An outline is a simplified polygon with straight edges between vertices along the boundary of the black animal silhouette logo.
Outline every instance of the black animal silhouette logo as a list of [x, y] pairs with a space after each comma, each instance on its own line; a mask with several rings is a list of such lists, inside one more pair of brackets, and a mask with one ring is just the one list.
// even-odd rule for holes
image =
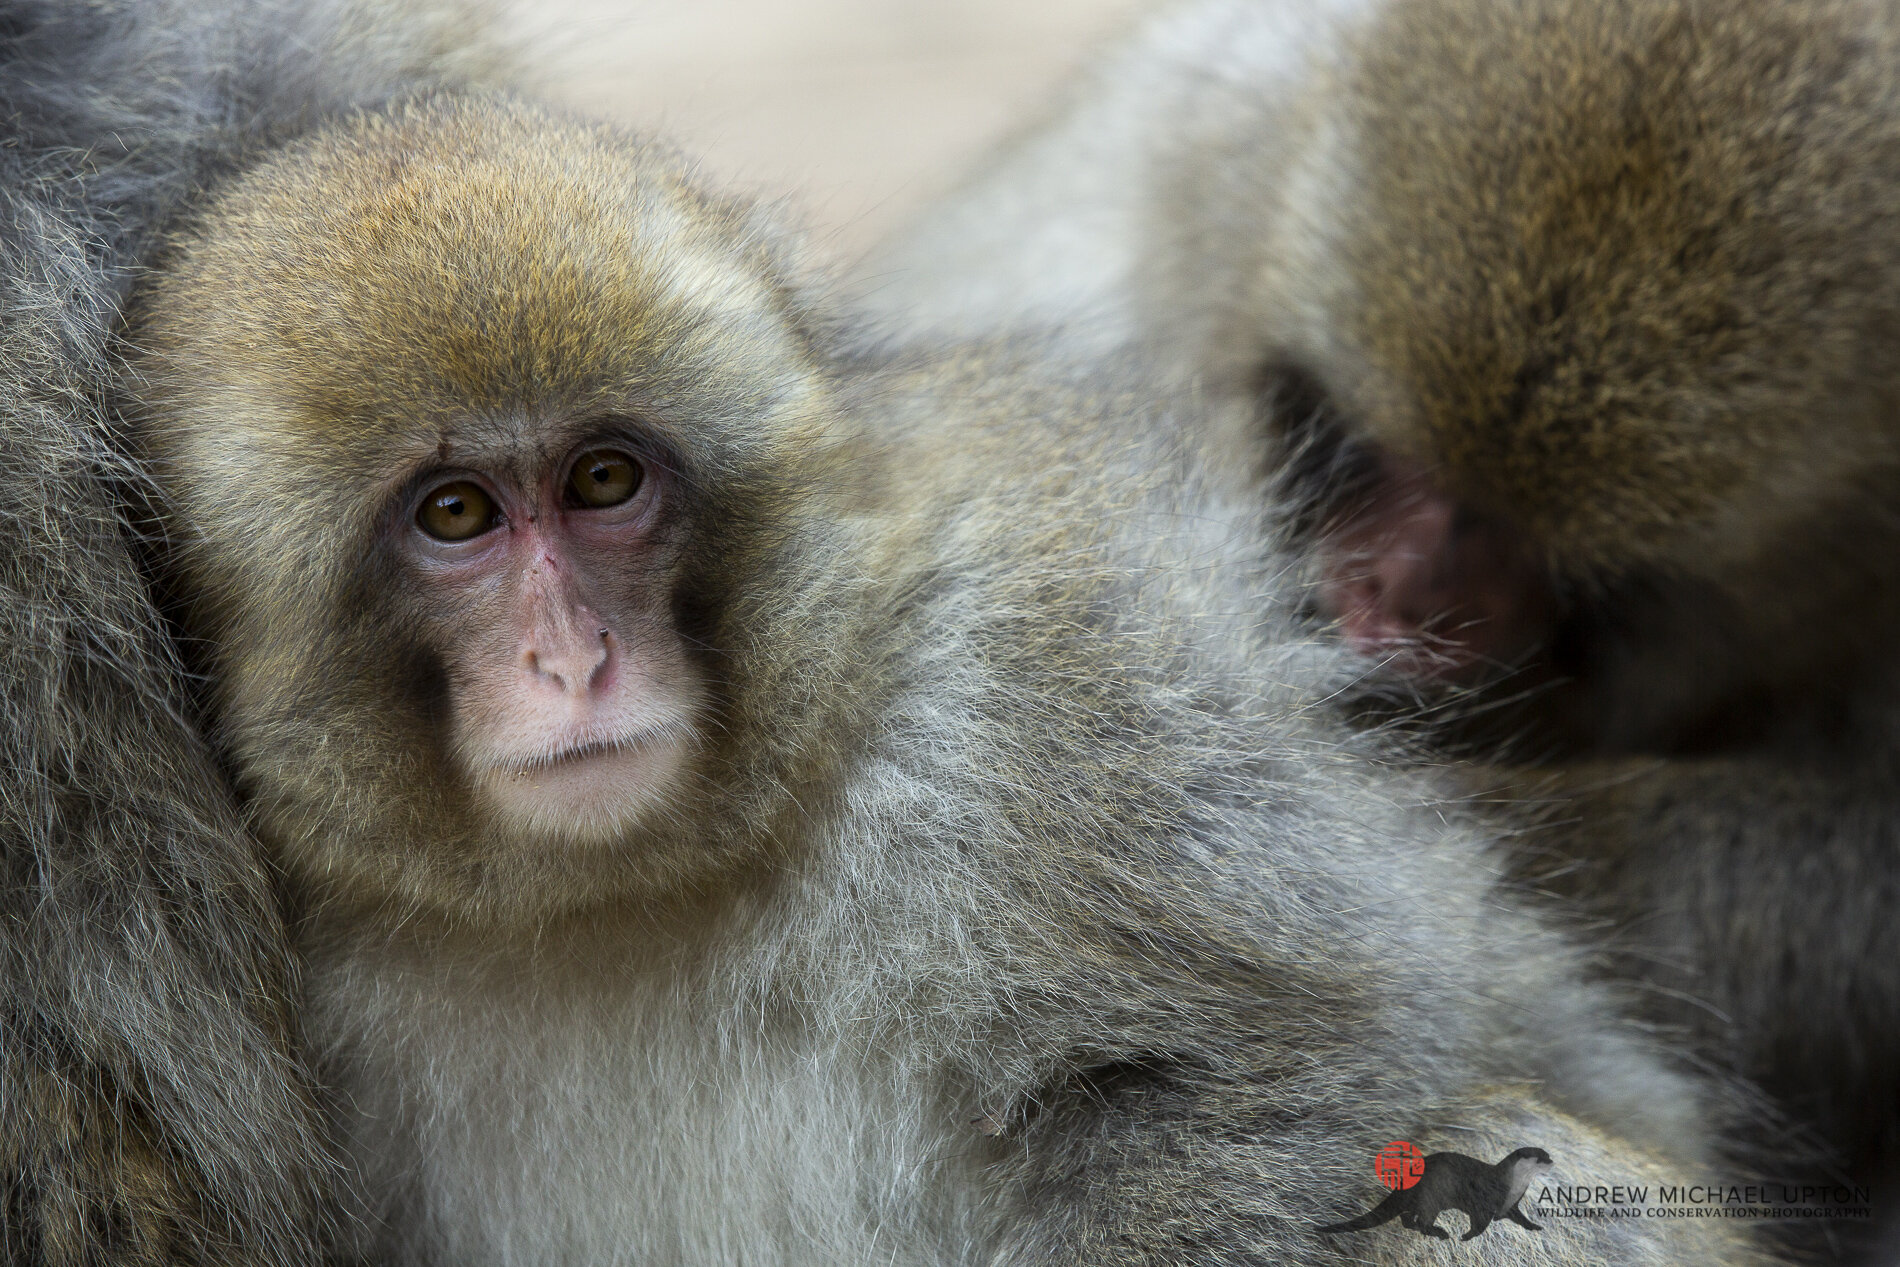
[[1410, 1144], [1393, 1144], [1380, 1153], [1378, 1174], [1394, 1191], [1374, 1208], [1355, 1218], [1316, 1229], [1322, 1234], [1335, 1234], [1372, 1228], [1396, 1218], [1406, 1227], [1425, 1236], [1449, 1240], [1450, 1234], [1435, 1223], [1440, 1213], [1453, 1208], [1465, 1212], [1471, 1224], [1460, 1240], [1468, 1241], [1484, 1232], [1494, 1220], [1504, 1218], [1536, 1232], [1543, 1229], [1519, 1211], [1519, 1202], [1533, 1179], [1553, 1165], [1550, 1155], [1538, 1147], [1519, 1148], [1494, 1165], [1451, 1151], [1421, 1156]]

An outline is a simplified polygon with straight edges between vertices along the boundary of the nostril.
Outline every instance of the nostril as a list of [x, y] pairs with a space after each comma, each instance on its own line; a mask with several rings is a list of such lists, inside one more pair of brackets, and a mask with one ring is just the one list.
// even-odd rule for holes
[[566, 684], [562, 675], [559, 671], [545, 663], [537, 652], [529, 651], [526, 656], [526, 665], [531, 675], [548, 680], [558, 689], [564, 690]]
[[589, 641], [577, 630], [559, 645], [525, 648], [520, 662], [533, 680], [562, 694], [583, 693], [595, 689], [614, 658], [615, 641], [611, 628], [598, 629], [599, 641]]

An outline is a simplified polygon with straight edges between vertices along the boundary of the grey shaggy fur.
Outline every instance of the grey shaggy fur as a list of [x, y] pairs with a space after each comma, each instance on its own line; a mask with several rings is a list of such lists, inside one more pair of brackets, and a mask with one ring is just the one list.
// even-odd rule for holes
[[372, 19], [343, 5], [251, 0], [205, 4], [87, 0], [71, 3], [0, 3], [0, 601], [0, 1143], [0, 1260], [10, 1263], [297, 1263], [314, 1261], [326, 1162], [286, 1006], [294, 977], [268, 883], [204, 749], [182, 714], [177, 665], [136, 564], [114, 488], [125, 472], [101, 403], [121, 300], [168, 225], [205, 185], [255, 152], [339, 112], [419, 85], [461, 81], [479, 64], [447, 14]]

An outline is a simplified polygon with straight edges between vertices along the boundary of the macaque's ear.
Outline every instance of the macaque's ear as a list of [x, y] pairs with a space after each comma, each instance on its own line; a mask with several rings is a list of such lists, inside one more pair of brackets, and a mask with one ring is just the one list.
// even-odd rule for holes
[[1547, 642], [1557, 617], [1551, 584], [1531, 554], [1503, 523], [1465, 510], [1419, 468], [1382, 456], [1376, 473], [1359, 497], [1324, 529], [1321, 548], [1321, 602], [1356, 651], [1384, 660], [1392, 671], [1417, 679], [1465, 681], [1481, 677], [1486, 667], [1517, 663]]

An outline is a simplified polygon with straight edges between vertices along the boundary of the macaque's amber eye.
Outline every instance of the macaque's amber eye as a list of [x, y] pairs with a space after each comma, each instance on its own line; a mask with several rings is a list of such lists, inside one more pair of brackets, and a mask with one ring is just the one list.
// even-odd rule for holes
[[630, 498], [639, 487], [643, 478], [642, 468], [637, 460], [622, 452], [604, 449], [583, 452], [576, 461], [569, 479], [567, 492], [574, 505], [591, 508], [604, 508], [619, 504]]
[[430, 537], [449, 542], [468, 540], [490, 530], [496, 523], [496, 508], [490, 496], [477, 485], [466, 481], [456, 481], [442, 486], [428, 494], [417, 513], [417, 525]]

